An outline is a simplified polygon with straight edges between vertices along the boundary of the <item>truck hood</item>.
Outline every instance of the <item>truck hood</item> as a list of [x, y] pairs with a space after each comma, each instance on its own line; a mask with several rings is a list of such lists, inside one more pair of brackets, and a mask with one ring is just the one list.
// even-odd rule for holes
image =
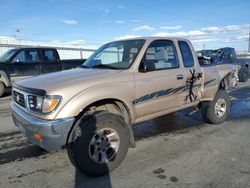
[[[107, 83], [117, 82], [117, 80], [112, 79], [113, 75], [124, 71], [119, 70], [103, 69], [92, 69], [79, 68], [58, 72], [52, 73], [34, 77], [20, 81], [16, 84], [27, 88], [40, 89], [45, 90], [48, 95], [61, 95], [66, 91], [64, 90], [70, 91], [71, 95], [78, 93], [86, 89], [100, 84]], [[125, 80], [119, 79], [121, 81], [125, 81], [129, 79], [128, 77], [124, 77]], [[120, 79], [120, 74], [119, 77]]]

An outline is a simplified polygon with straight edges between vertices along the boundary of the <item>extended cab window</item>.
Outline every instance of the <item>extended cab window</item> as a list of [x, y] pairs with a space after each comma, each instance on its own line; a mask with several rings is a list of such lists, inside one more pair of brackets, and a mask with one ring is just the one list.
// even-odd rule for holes
[[53, 62], [57, 61], [57, 56], [55, 51], [53, 50], [42, 50], [43, 58], [45, 62]]
[[179, 67], [178, 58], [177, 60], [176, 50], [173, 42], [168, 40], [156, 40], [151, 43], [146, 51], [145, 55], [144, 53], [143, 61], [144, 63], [149, 62], [153, 63], [155, 68], [155, 70], [168, 69], [175, 68]]
[[40, 60], [37, 50], [23, 50], [19, 52], [13, 60], [15, 62], [20, 62], [22, 63], [27, 62], [25, 63], [39, 62]]
[[184, 65], [184, 67], [190, 67], [194, 66], [194, 61], [193, 57], [192, 52], [187, 42], [183, 41], [179, 41], [178, 43], [181, 53]]

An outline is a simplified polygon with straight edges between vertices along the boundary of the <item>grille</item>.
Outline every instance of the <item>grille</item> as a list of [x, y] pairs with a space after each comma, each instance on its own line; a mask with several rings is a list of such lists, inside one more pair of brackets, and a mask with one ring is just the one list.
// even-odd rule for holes
[[25, 108], [25, 102], [24, 95], [16, 91], [13, 91], [13, 98], [16, 103]]

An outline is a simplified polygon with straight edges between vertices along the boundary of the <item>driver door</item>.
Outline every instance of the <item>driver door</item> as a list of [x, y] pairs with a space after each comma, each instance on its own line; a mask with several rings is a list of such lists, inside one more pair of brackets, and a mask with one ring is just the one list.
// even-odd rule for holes
[[41, 62], [40, 57], [38, 50], [34, 49], [26, 49], [24, 50], [20, 50], [12, 60], [11, 64], [12, 68], [12, 72], [10, 75], [12, 82], [16, 82], [23, 79], [38, 75], [39, 73], [39, 66]]
[[[141, 63], [139, 72], [135, 74], [136, 98], [133, 102], [133, 104], [135, 107], [138, 118], [149, 115], [166, 110], [170, 110], [179, 105], [179, 102], [175, 94], [183, 88], [183, 86], [177, 84], [177, 75], [179, 67], [179, 63], [174, 42], [170, 40], [154, 40], [149, 46], [144, 55], [143, 59]], [[150, 71], [143, 71], [143, 63], [150, 63], [150, 68], [155, 67]]]

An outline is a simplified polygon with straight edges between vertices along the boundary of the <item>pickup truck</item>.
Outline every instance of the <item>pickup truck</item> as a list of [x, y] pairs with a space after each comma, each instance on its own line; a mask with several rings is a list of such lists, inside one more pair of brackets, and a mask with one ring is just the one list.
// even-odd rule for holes
[[49, 151], [67, 148], [68, 155], [73, 165], [83, 173], [90, 176], [101, 176], [116, 168], [121, 163], [130, 147], [135, 147], [135, 142], [132, 125], [147, 120], [190, 107], [196, 109], [200, 108], [205, 121], [209, 123], [217, 124], [226, 120], [230, 111], [230, 100], [226, 89], [235, 86], [237, 79], [237, 68], [233, 65], [226, 64], [201, 67], [191, 43], [186, 39], [178, 38], [144, 37], [111, 42], [102, 46], [79, 68], [35, 77], [18, 82], [12, 88], [12, 99], [10, 105], [13, 119], [15, 124], [31, 142]]
[[5, 88], [10, 87], [13, 83], [23, 79], [42, 74], [74, 68], [83, 64], [85, 60], [81, 59], [60, 60], [59, 54], [55, 48], [41, 48], [35, 47], [37, 48], [15, 48], [9, 50], [0, 57], [0, 98], [4, 94]]
[[239, 75], [238, 75], [240, 83], [241, 82], [245, 82], [248, 80], [249, 76], [250, 63], [250, 59], [242, 58], [237, 58], [236, 51], [234, 48], [230, 47], [226, 47], [222, 48], [214, 50], [202, 50], [197, 52], [198, 58], [201, 59], [206, 58], [204, 59], [210, 58], [212, 63], [221, 64], [234, 64], [239, 66]]

